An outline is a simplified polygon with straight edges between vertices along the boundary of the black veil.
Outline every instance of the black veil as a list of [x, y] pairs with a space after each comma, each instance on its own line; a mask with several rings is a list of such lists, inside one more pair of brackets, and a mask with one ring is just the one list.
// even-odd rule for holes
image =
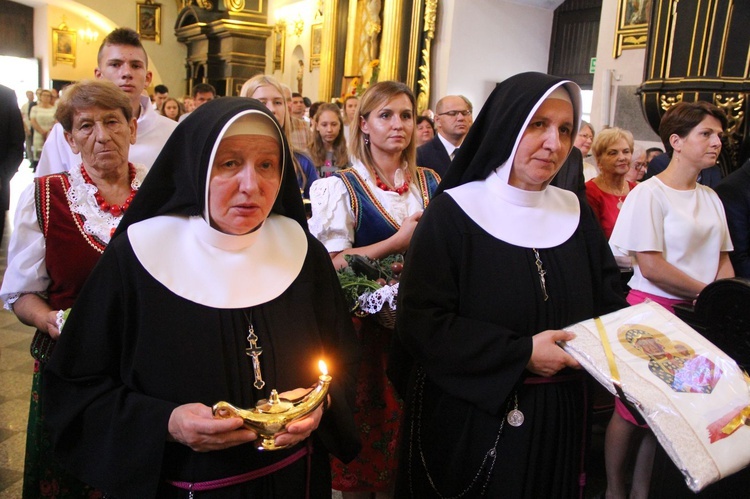
[[[224, 97], [207, 102], [191, 113], [174, 131], [166, 143], [118, 227], [116, 234], [125, 231], [130, 225], [149, 218], [164, 215], [202, 216], [204, 212], [206, 185], [210, 157], [215, 143], [225, 124], [238, 114], [248, 110], [260, 111], [278, 125], [273, 115], [265, 106], [255, 99], [240, 97]], [[271, 212], [294, 219], [301, 225], [304, 231], [308, 231], [306, 217], [299, 188], [292, 164], [290, 149], [284, 134], [280, 130], [279, 134], [283, 150], [283, 170], [279, 193]]]

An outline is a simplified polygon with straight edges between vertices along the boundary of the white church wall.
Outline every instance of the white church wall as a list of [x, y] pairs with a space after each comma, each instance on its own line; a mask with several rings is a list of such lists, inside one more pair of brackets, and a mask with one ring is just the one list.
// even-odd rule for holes
[[528, 71], [546, 72], [548, 62], [551, 30], [554, 10], [520, 5], [500, 0], [443, 0], [439, 4], [437, 41], [432, 52], [433, 69], [430, 106], [434, 111], [434, 105], [442, 95], [463, 94], [473, 103], [476, 114], [497, 82], [518, 73]]

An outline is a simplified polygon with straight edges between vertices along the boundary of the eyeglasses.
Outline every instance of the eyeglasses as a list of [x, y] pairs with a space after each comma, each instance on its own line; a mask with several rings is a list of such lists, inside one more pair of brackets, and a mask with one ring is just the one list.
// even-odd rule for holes
[[638, 162], [633, 164], [634, 169], [638, 170], [642, 170], [647, 168], [648, 164], [647, 162]]
[[446, 115], [452, 118], [458, 117], [456, 116], [460, 114], [465, 117], [471, 115], [471, 110], [451, 110], [453, 111], [448, 111], [441, 113], [438, 114], [441, 116]]
[[578, 136], [587, 140], [593, 140], [594, 137], [592, 135], [586, 134], [579, 134]]

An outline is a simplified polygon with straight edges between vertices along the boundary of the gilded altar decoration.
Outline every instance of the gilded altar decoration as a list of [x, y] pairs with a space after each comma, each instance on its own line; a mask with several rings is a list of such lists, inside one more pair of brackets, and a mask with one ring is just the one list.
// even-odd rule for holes
[[152, 2], [151, 0], [145, 0], [145, 3], [136, 3], [137, 11], [137, 15], [136, 26], [142, 40], [150, 40], [160, 44], [161, 40], [161, 4]]
[[224, 0], [224, 6], [231, 12], [241, 12], [245, 7], [245, 0]]
[[426, 0], [424, 19], [424, 47], [422, 50], [422, 56], [423, 64], [419, 67], [420, 79], [418, 80], [419, 92], [417, 96], [417, 112], [420, 113], [428, 108], [430, 94], [431, 52], [431, 42], [434, 38], [435, 32], [438, 0]]
[[624, 49], [645, 48], [647, 40], [649, 16], [650, 13], [652, 0], [618, 0], [618, 13], [613, 58], [619, 57]]
[[664, 94], [660, 95], [660, 99], [659, 100], [661, 109], [665, 112], [674, 105], [683, 101], [683, 93], [678, 93], [676, 94]]
[[742, 131], [744, 123], [744, 118], [745, 96], [739, 93], [733, 94], [720, 93], [715, 95], [714, 100], [714, 104], [718, 107], [723, 110], [727, 117], [728, 123], [724, 136], [730, 147], [725, 148], [725, 153], [730, 155], [731, 162], [739, 165], [739, 157], [740, 143], [742, 140]]

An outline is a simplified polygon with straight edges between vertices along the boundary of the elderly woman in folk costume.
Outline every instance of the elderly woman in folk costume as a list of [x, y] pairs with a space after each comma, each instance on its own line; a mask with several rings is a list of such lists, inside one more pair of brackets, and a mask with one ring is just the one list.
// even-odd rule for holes
[[53, 458], [48, 436], [43, 427], [42, 413], [46, 402], [40, 391], [48, 362], [55, 349], [65, 310], [72, 306], [84, 283], [104, 251], [146, 174], [145, 166], [128, 163], [129, 147], [135, 142], [137, 125], [127, 96], [112, 83], [99, 80], [81, 82], [67, 89], [57, 108], [57, 118], [63, 127], [65, 139], [75, 153], [81, 153], [82, 162], [68, 172], [40, 177], [21, 194], [15, 220], [15, 228], [9, 246], [8, 264], [0, 294], [6, 305], [23, 323], [37, 328], [31, 349], [35, 362], [24, 468], [24, 497], [37, 497], [46, 490], [67, 490], [70, 496], [87, 497], [91, 489], [67, 474]]
[[[351, 415], [353, 373], [359, 358], [348, 312], [326, 249], [309, 234], [287, 142], [272, 114], [258, 102], [238, 97], [210, 101], [193, 112], [172, 134], [111, 245], [87, 283], [71, 313], [43, 390], [50, 403], [45, 413], [59, 459], [76, 475], [110, 494], [123, 497], [190, 497], [199, 490], [202, 497], [321, 497], [331, 494], [329, 452], [348, 462], [360, 450]], [[275, 437], [275, 444], [288, 449], [260, 453], [252, 443], [259, 436], [238, 418], [214, 419], [210, 405], [222, 400], [247, 409], [278, 387], [282, 397], [294, 398], [318, 379], [317, 361], [324, 358], [333, 377], [328, 402]]]
[[593, 214], [574, 194], [548, 185], [568, 157], [580, 120], [580, 90], [574, 83], [539, 73], [523, 73], [510, 78], [496, 87], [476, 120], [432, 203], [426, 210], [414, 234], [400, 283], [397, 331], [400, 342], [414, 360], [406, 394], [396, 493], [404, 497], [578, 497], [584, 475], [585, 383], [576, 361], [556, 345], [573, 337], [563, 326], [626, 306], [619, 288], [619, 271]]

